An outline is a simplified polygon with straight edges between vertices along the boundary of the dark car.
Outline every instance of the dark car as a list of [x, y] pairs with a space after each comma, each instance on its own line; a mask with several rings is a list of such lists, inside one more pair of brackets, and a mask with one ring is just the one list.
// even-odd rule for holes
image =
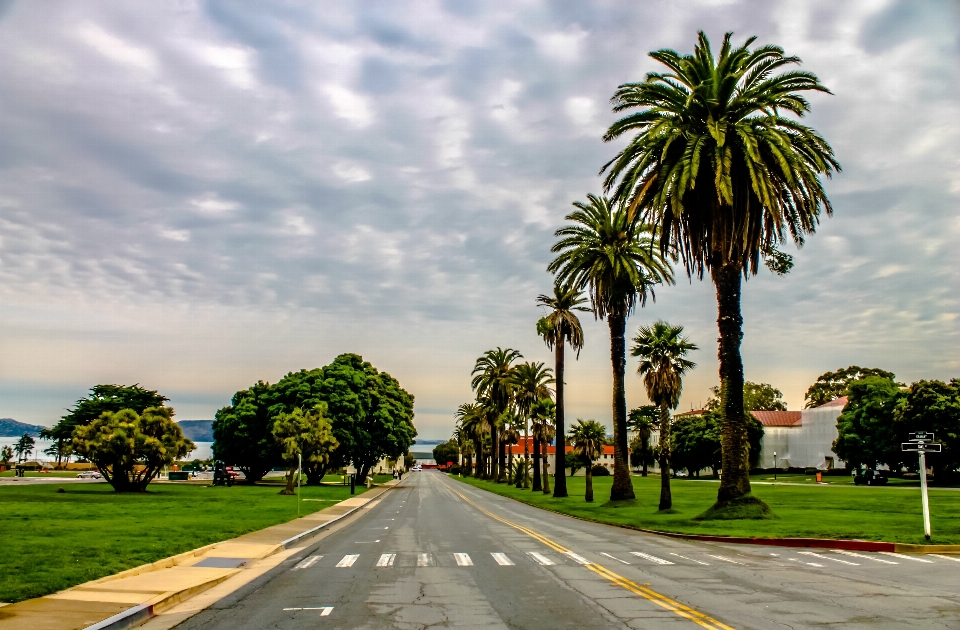
[[864, 470], [854, 473], [854, 481], [855, 485], [885, 485], [888, 481], [886, 474], [880, 471], [870, 470]]

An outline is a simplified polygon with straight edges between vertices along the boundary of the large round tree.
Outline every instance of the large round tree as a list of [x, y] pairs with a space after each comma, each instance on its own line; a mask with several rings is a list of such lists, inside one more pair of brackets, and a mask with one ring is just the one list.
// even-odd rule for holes
[[615, 112], [633, 111], [613, 124], [603, 138], [608, 141], [632, 134], [631, 142], [604, 167], [606, 189], [648, 223], [658, 227], [660, 251], [678, 251], [689, 277], [709, 271], [717, 292], [722, 426], [722, 475], [717, 508], [750, 493], [743, 394], [741, 280], [757, 272], [762, 257], [778, 254], [775, 247], [789, 236], [799, 246], [818, 224], [822, 211], [833, 212], [819, 177], [841, 169], [830, 146], [816, 131], [797, 122], [810, 108], [802, 92], [830, 92], [809, 72], [786, 68], [801, 61], [773, 45], [750, 50], [754, 37], [738, 47], [731, 46], [729, 32], [715, 57], [702, 31], [692, 56], [662, 49], [649, 55], [667, 67], [666, 73], [649, 73], [643, 82], [620, 85], [612, 100]]
[[648, 296], [652, 299], [654, 284], [673, 281], [672, 271], [665, 255], [654, 247], [654, 235], [650, 226], [643, 224], [623, 206], [594, 195], [588, 195], [588, 203], [575, 202], [576, 211], [565, 217], [572, 224], [555, 231], [560, 240], [550, 249], [558, 256], [547, 267], [555, 275], [558, 283], [580, 290], [586, 289], [596, 318], [607, 319], [610, 336], [613, 379], [612, 396], [612, 412], [614, 435], [614, 477], [611, 489], [611, 500], [635, 499], [630, 476], [626, 421], [627, 417], [624, 383], [625, 365], [625, 334], [626, 318], [635, 306], [644, 304]]

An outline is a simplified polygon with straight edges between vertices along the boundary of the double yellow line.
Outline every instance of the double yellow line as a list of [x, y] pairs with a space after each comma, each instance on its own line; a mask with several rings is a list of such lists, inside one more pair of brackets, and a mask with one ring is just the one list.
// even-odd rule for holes
[[[664, 608], [705, 628], [713, 630], [734, 630], [734, 629], [711, 617], [663, 595], [643, 585], [638, 584], [600, 565], [591, 563], [584, 566], [601, 576], [610, 580], [614, 586], [619, 586], [640, 596]], [[456, 495], [475, 508], [489, 517], [524, 533], [561, 554], [569, 554], [570, 550], [542, 535], [528, 528], [498, 516], [490, 512], [455, 490], [452, 490]]]

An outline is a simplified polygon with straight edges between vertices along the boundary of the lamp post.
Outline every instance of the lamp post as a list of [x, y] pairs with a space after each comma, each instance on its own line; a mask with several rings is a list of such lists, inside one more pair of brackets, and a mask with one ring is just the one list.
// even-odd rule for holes
[[774, 458], [774, 478], [776, 481], [777, 477], [777, 454], [775, 450], [773, 454]]

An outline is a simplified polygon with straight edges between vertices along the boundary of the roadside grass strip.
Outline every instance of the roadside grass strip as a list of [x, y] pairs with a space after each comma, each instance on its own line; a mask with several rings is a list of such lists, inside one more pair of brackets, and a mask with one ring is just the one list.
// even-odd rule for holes
[[336, 568], [348, 568], [353, 566], [356, 561], [359, 557], [359, 554], [350, 554], [345, 556], [336, 566]]
[[884, 559], [845, 550], [835, 550], [836, 552], [844, 555], [866, 559], [881, 563], [894, 565], [899, 564], [898, 562], [886, 560]]
[[311, 567], [323, 557], [322, 555], [313, 555], [303, 560], [296, 565], [292, 570], [306, 569]]
[[662, 559], [642, 552], [638, 552], [630, 552], [631, 554], [645, 559], [660, 565], [673, 565], [676, 564], [668, 560]]
[[501, 566], [514, 566], [515, 563], [508, 558], [504, 553], [499, 553], [491, 552], [491, 555], [496, 562]]
[[881, 551], [877, 553], [879, 553], [890, 556], [924, 563], [933, 563], [933, 561], [924, 559], [918, 557], [892, 552]]
[[394, 563], [396, 557], [396, 553], [383, 553], [379, 558], [376, 564], [377, 567], [392, 567]]
[[852, 562], [824, 555], [809, 551], [799, 551], [798, 554], [806, 555], [815, 557], [819, 559], [827, 560], [853, 566], [859, 566], [859, 563]]
[[[595, 573], [611, 581], [613, 585], [618, 586], [636, 594], [679, 616], [711, 630], [734, 630], [734, 629], [707, 615], [654, 591], [646, 586], [642, 586], [596, 563], [589, 563], [584, 566]], [[485, 509], [457, 491], [453, 490], [459, 497], [482, 513], [497, 521], [524, 533], [557, 552], [570, 557], [577, 556], [568, 549], [546, 537], [528, 528], [498, 516]], [[535, 556], [532, 551], [530, 555]]]

